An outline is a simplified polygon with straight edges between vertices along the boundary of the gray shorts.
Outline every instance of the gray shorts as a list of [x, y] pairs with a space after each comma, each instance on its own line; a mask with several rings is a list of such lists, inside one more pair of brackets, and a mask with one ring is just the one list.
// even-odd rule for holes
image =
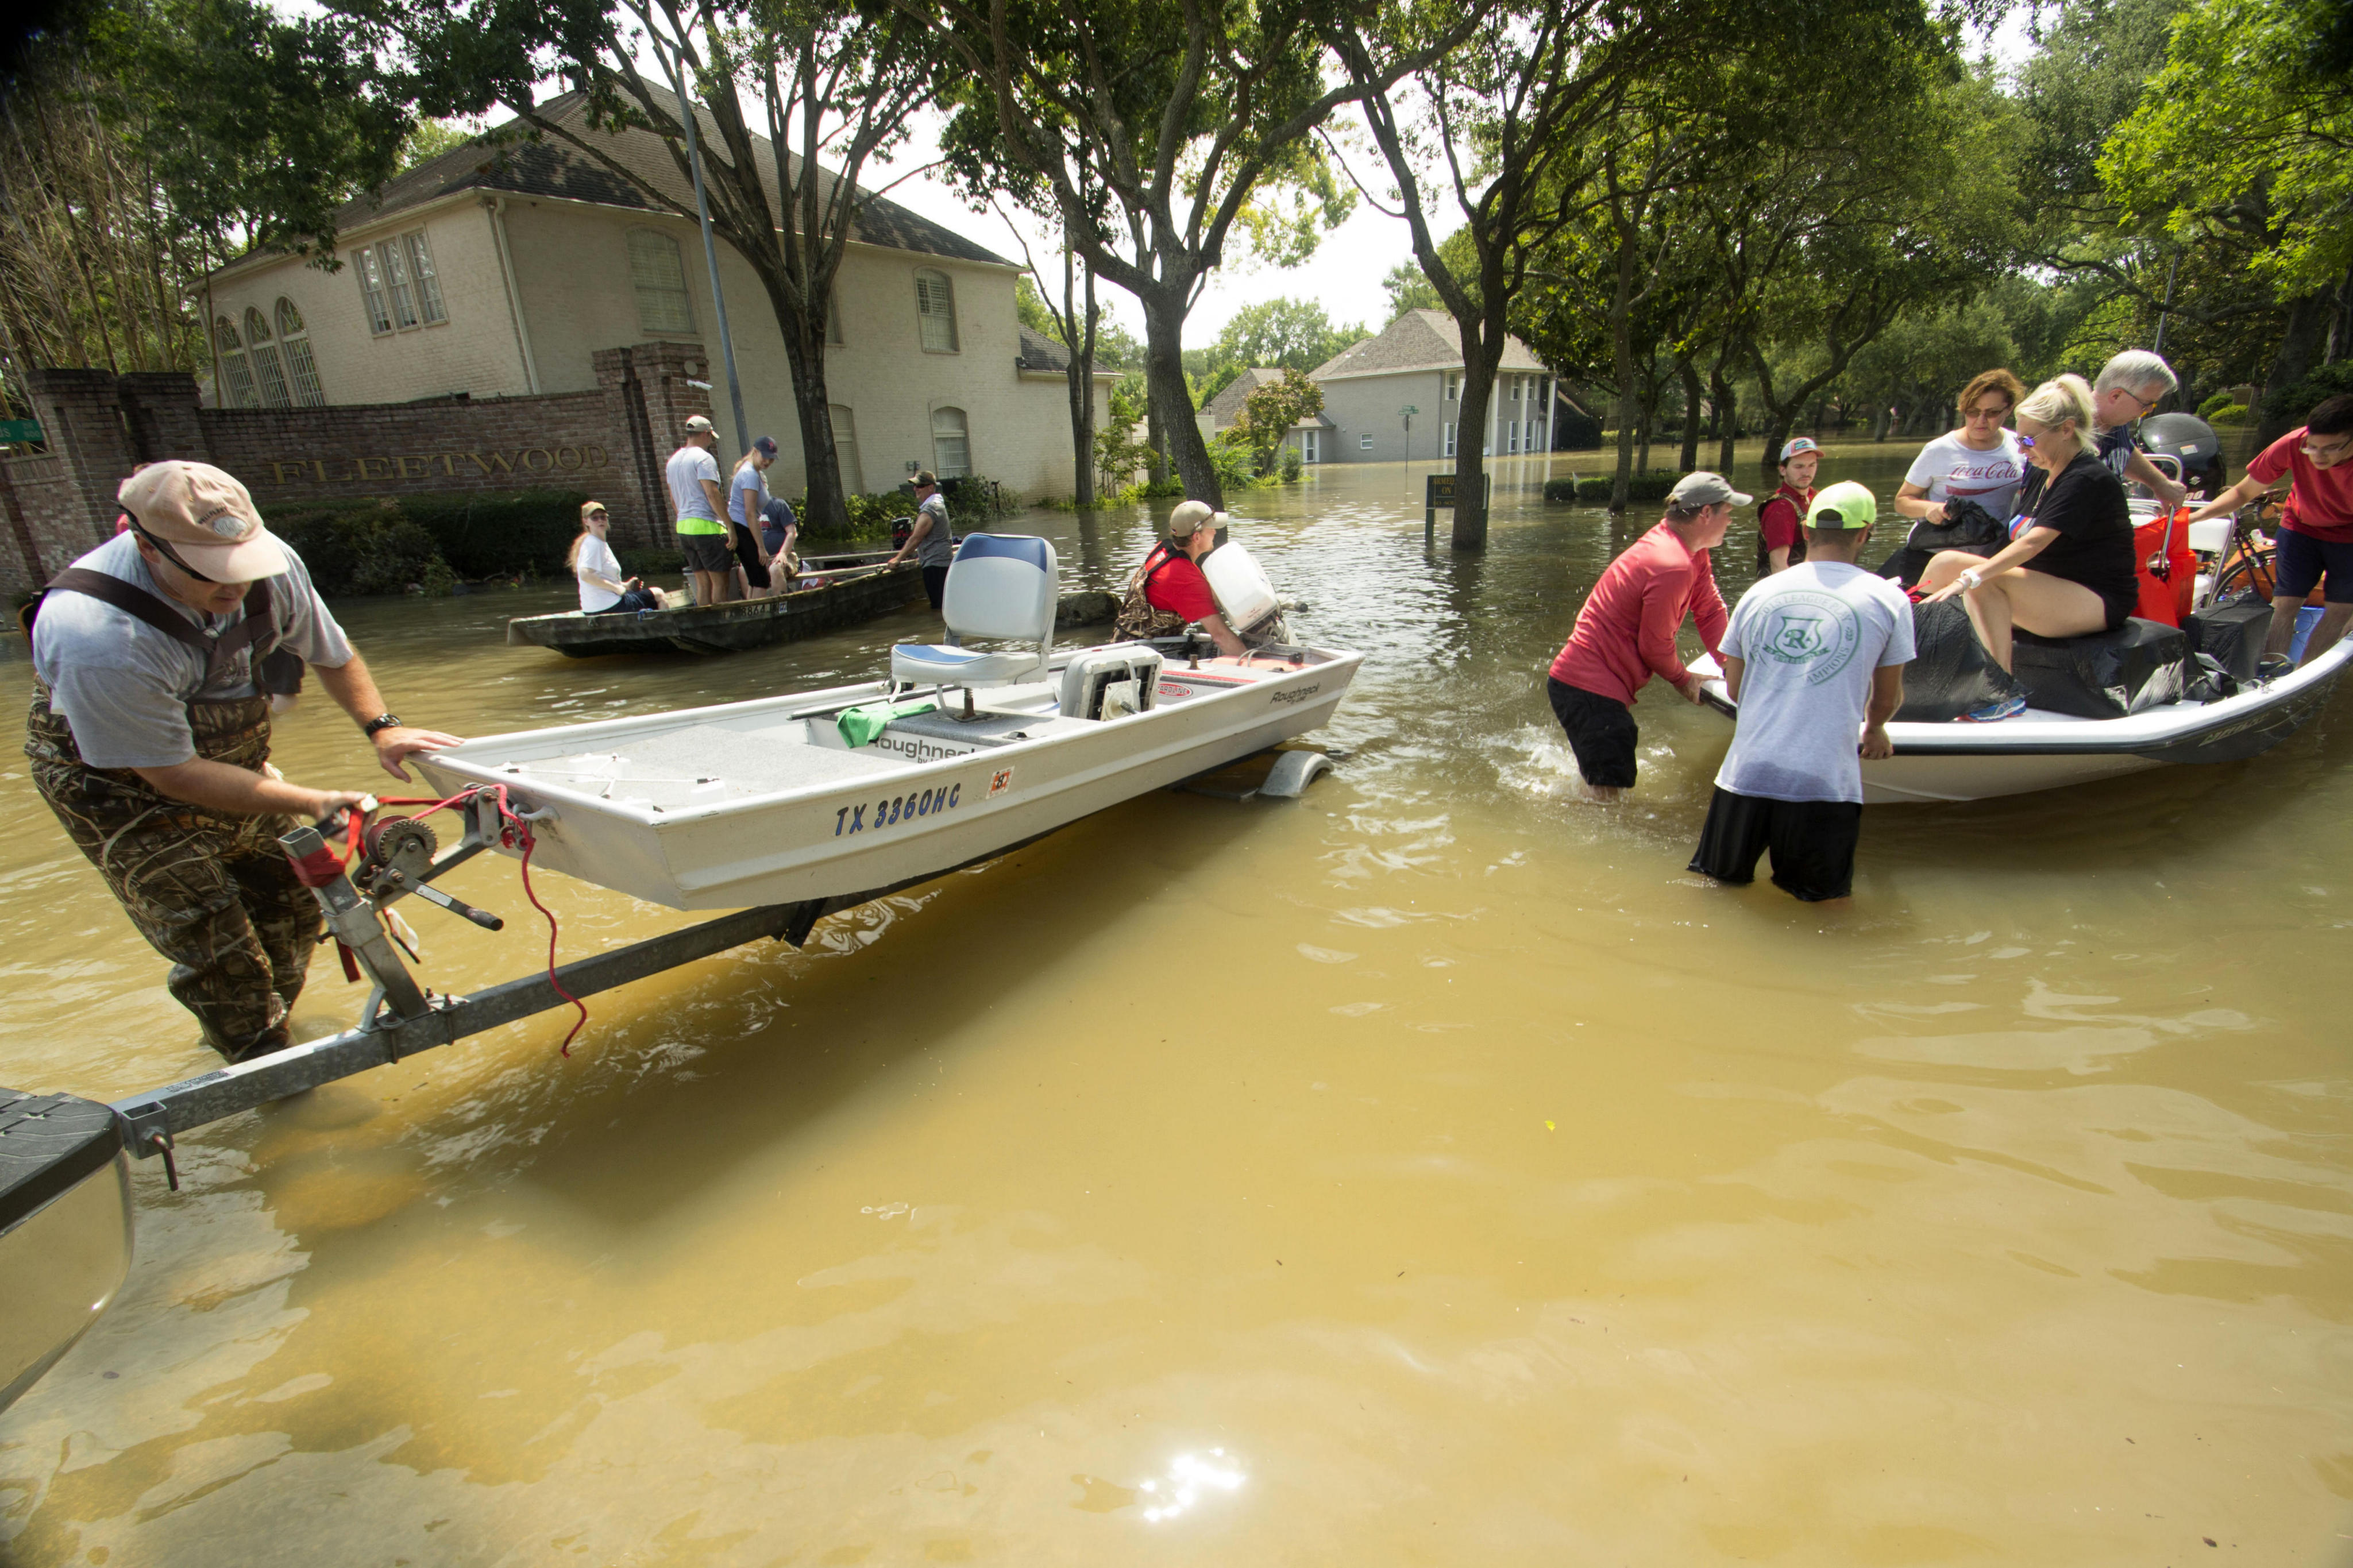
[[726, 534], [680, 534], [678, 538], [687, 572], [731, 574], [736, 563]]

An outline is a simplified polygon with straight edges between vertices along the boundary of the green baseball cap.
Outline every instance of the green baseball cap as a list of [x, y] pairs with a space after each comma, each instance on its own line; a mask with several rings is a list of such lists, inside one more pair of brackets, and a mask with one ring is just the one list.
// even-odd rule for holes
[[1862, 530], [1874, 523], [1876, 517], [1876, 502], [1872, 491], [1859, 482], [1849, 480], [1828, 486], [1814, 498], [1803, 521], [1806, 528], [1833, 531]]

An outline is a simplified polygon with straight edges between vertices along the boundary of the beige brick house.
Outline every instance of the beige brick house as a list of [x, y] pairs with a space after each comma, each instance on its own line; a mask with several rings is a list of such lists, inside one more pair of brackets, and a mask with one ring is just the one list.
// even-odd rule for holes
[[[220, 372], [212, 401], [230, 408], [387, 403], [463, 395], [470, 399], [594, 391], [596, 351], [642, 342], [701, 343], [709, 354], [723, 463], [738, 455], [701, 239], [696, 225], [656, 209], [629, 184], [556, 142], [525, 142], [501, 147], [469, 144], [411, 170], [339, 216], [341, 270], [330, 273], [283, 254], [257, 253], [217, 270], [209, 284]], [[866, 207], [842, 263], [827, 376], [845, 484], [861, 492], [892, 489], [916, 467], [990, 476], [1033, 496], [1069, 493], [1072, 447], [1060, 347], [1019, 327], [1014, 304], [1018, 266], [883, 198]], [[751, 436], [772, 435], [781, 445], [775, 488], [797, 491], [804, 475], [787, 357], [765, 291], [748, 265], [722, 241], [719, 262]], [[608, 137], [615, 158], [691, 206], [691, 189], [657, 138], [635, 130]], [[552, 117], [578, 123], [585, 106], [572, 94], [548, 106]], [[1099, 419], [1106, 419], [1110, 372], [1098, 375]], [[675, 445], [677, 431], [649, 432], [656, 445]]]

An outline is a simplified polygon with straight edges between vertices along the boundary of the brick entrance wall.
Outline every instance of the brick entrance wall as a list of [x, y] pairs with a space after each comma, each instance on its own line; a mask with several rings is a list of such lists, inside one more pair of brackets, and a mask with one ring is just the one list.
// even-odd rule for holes
[[247, 484], [267, 521], [274, 508], [340, 499], [543, 488], [579, 489], [607, 502], [617, 542], [651, 545], [670, 539], [669, 500], [661, 466], [681, 443], [686, 417], [710, 412], [706, 362], [701, 346], [654, 342], [596, 353], [596, 391], [529, 397], [266, 409], [201, 409], [191, 375], [36, 369], [27, 387], [48, 451], [0, 461], [0, 594], [29, 593], [113, 532], [116, 487], [136, 463], [176, 458], [213, 462]]

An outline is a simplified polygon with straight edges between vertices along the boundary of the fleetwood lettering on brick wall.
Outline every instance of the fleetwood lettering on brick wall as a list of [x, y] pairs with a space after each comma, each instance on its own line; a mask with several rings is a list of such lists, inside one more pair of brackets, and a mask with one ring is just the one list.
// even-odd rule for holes
[[340, 483], [376, 483], [436, 478], [526, 478], [604, 468], [610, 458], [604, 447], [591, 445], [501, 450], [381, 456], [375, 455], [270, 459], [269, 483], [274, 486]]

